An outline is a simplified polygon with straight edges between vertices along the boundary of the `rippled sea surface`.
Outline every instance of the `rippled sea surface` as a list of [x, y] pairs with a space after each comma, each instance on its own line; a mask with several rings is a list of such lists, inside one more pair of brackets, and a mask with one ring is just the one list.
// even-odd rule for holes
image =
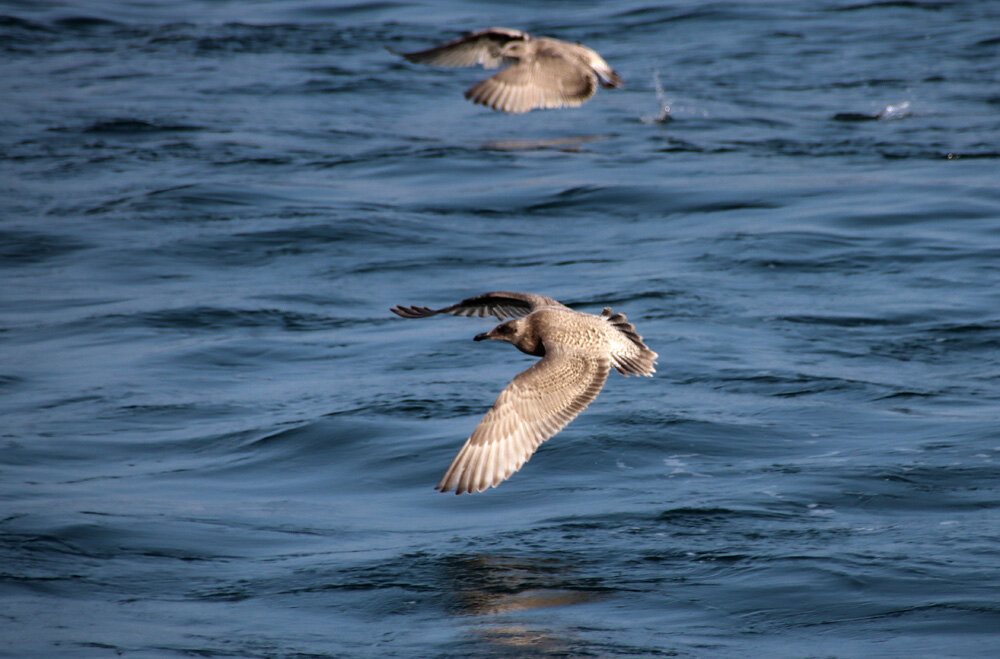
[[[12, 657], [529, 657], [996, 657], [1000, 630], [1000, 6], [994, 1], [624, 2], [26, 2], [0, 2], [0, 523], [0, 655]], [[431, 489], [501, 388], [533, 360], [507, 344], [471, 342], [494, 321], [448, 317], [403, 321], [387, 311], [395, 303], [441, 306], [490, 290], [537, 291], [591, 313], [607, 305], [627, 314], [661, 358], [654, 379], [612, 377], [596, 402], [500, 488], [472, 496], [444, 496]], [[386, 51], [420, 49], [491, 24], [516, 27], [594, 46], [627, 81], [577, 109], [505, 116], [464, 101], [462, 91], [487, 74], [416, 66]]]

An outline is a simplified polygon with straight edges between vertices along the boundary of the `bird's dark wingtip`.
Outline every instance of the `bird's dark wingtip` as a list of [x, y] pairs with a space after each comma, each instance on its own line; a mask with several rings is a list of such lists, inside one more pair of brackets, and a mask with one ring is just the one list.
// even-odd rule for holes
[[390, 311], [399, 316], [406, 318], [418, 318], [430, 316], [435, 314], [438, 312], [427, 307], [409, 306], [397, 305], [390, 308]]

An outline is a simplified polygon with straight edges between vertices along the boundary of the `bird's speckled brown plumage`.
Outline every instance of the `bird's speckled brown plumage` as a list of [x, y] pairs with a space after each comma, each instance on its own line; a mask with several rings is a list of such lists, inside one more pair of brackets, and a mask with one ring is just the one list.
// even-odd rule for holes
[[496, 315], [499, 319], [510, 318], [490, 331], [476, 336], [476, 341], [490, 339], [510, 342], [523, 352], [543, 358], [510, 382], [463, 446], [436, 488], [443, 492], [474, 493], [497, 485], [519, 469], [542, 443], [557, 433], [589, 405], [599, 394], [612, 367], [623, 375], [653, 375], [657, 353], [648, 348], [627, 318], [607, 308], [598, 316], [575, 311], [550, 298], [537, 295], [502, 291], [480, 295], [438, 310], [421, 307], [394, 307], [391, 311], [405, 318], [419, 318], [441, 313], [463, 316]]

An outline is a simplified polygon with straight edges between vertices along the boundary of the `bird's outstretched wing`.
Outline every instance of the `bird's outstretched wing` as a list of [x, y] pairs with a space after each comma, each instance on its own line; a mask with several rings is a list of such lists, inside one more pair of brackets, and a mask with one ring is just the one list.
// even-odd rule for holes
[[422, 306], [408, 306], [398, 305], [390, 309], [395, 314], [405, 318], [421, 318], [443, 313], [456, 316], [479, 317], [495, 316], [499, 320], [524, 316], [540, 308], [549, 306], [566, 307], [557, 301], [545, 296], [527, 293], [504, 291], [496, 291], [472, 297], [450, 306], [439, 309], [433, 309]]
[[545, 357], [511, 381], [460, 450], [436, 488], [444, 493], [454, 489], [457, 494], [478, 492], [497, 485], [521, 468], [542, 442], [556, 434], [590, 404], [600, 392], [608, 376], [611, 364], [607, 355], [596, 356], [585, 351], [568, 349], [557, 345], [547, 348]]
[[472, 33], [443, 45], [424, 50], [397, 54], [412, 62], [444, 67], [460, 67], [480, 65], [489, 69], [496, 68], [505, 62], [500, 53], [503, 46], [510, 41], [529, 38], [527, 34], [518, 30], [498, 27], [494, 27]]
[[524, 59], [469, 88], [464, 95], [468, 99], [496, 110], [511, 113], [522, 113], [539, 108], [575, 107], [581, 105], [596, 93], [598, 85], [597, 77], [590, 68], [555, 49], [540, 49], [533, 57]]

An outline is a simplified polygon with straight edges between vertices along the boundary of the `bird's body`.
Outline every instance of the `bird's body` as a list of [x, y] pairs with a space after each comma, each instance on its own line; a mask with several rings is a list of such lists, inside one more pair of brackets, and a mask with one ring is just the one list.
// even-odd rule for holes
[[606, 307], [600, 316], [577, 312], [545, 296], [501, 291], [480, 295], [442, 309], [397, 306], [391, 310], [402, 317], [417, 318], [442, 313], [463, 316], [495, 315], [498, 319], [513, 318], [474, 338], [507, 341], [525, 353], [543, 358], [511, 381], [466, 442], [437, 486], [442, 492], [471, 493], [496, 486], [520, 468], [543, 442], [557, 433], [593, 401], [601, 390], [612, 367], [624, 375], [652, 375], [657, 354], [648, 348], [625, 316]]
[[445, 67], [480, 66], [491, 69], [507, 64], [507, 68], [466, 90], [465, 98], [496, 110], [511, 113], [523, 113], [534, 109], [572, 107], [581, 105], [595, 94], [599, 85], [606, 87], [621, 87], [623, 83], [620, 77], [597, 52], [581, 44], [567, 42], [547, 37], [535, 37], [519, 30], [496, 27], [479, 31], [440, 46], [420, 51], [399, 54], [410, 61]]

